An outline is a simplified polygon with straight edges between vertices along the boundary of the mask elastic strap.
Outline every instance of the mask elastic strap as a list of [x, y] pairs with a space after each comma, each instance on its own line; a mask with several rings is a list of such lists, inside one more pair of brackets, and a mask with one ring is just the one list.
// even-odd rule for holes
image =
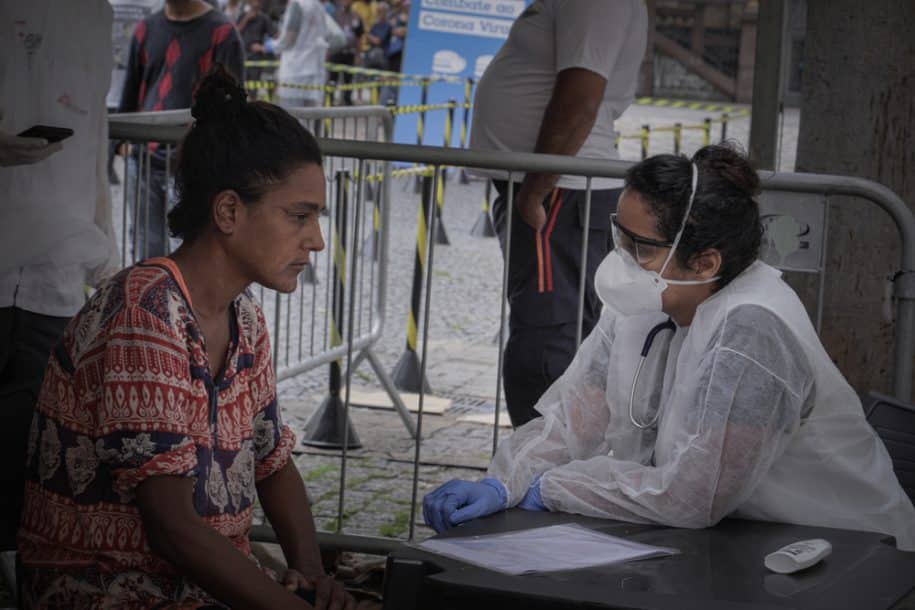
[[691, 163], [692, 174], [691, 185], [691, 190], [686, 211], [682, 220], [680, 229], [675, 237], [668, 255], [661, 269], [658, 273], [658, 276], [663, 278], [663, 274], [667, 266], [672, 259], [684, 232], [686, 224], [687, 224], [697, 189], [698, 181], [698, 168], [695, 163]]

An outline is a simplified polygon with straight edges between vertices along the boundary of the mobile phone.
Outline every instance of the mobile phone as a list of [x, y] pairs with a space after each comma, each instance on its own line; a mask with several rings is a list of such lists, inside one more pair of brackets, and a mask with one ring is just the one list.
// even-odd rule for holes
[[58, 142], [67, 138], [73, 135], [74, 131], [69, 128], [48, 126], [44, 125], [35, 125], [18, 134], [18, 137], [37, 138], [42, 138], [46, 140], [50, 143]]

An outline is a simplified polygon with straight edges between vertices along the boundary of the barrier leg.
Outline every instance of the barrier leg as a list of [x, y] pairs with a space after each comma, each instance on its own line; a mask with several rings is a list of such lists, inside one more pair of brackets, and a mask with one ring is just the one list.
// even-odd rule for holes
[[641, 127], [641, 159], [644, 160], [647, 158], [648, 154], [649, 145], [650, 129], [650, 125], [646, 124]]
[[[380, 208], [380, 201], [377, 197], [373, 199], [373, 208], [372, 231], [364, 243], [363, 248], [363, 256], [371, 261], [378, 261], [380, 252], [381, 209]], [[367, 187], [372, 184], [370, 180], [366, 180], [364, 186]]]
[[674, 154], [680, 154], [682, 142], [682, 123], [675, 123], [673, 132], [674, 134]]
[[482, 211], [471, 231], [472, 237], [490, 238], [496, 236], [496, 232], [492, 221], [490, 208], [492, 184], [491, 180], [487, 180], [485, 190], [482, 207]]
[[[437, 181], [436, 192], [436, 201], [438, 208], [438, 219], [436, 237], [436, 244], [443, 245], [451, 245], [444, 225], [443, 210], [447, 177], [447, 168], [441, 167], [439, 171], [439, 177]], [[445, 120], [444, 141], [443, 143], [445, 148], [450, 148], [452, 136], [454, 113], [456, 105], [455, 101], [451, 99], [450, 106], [447, 111]]]
[[392, 375], [395, 387], [402, 391], [417, 393], [422, 389], [426, 394], [431, 392], [428, 380], [422, 376], [417, 350], [418, 323], [424, 273], [426, 262], [427, 223], [432, 211], [431, 207], [434, 205], [432, 189], [432, 176], [423, 176], [422, 181], [422, 201], [419, 211], [416, 250], [408, 325], [406, 347], [397, 364]]
[[[426, 112], [424, 108], [428, 105], [428, 101], [429, 79], [423, 79], [421, 89], [421, 98], [420, 105], [422, 109], [417, 115], [417, 146], [423, 146], [424, 128]], [[414, 184], [414, 192], [419, 193], [423, 185], [422, 179], [417, 177]]]
[[438, 169], [439, 175], [436, 188], [436, 204], [439, 209], [439, 221], [437, 225], [437, 230], [435, 236], [435, 242], [439, 245], [450, 245], [450, 240], [448, 236], [442, 220], [442, 215], [445, 196], [445, 183], [447, 176], [447, 170], [443, 168]]
[[[474, 83], [473, 78], [467, 78], [465, 84], [465, 91], [463, 109], [463, 115], [460, 136], [460, 148], [466, 149], [469, 124], [469, 114], [472, 103], [472, 94]], [[467, 184], [471, 181], [466, 171], [463, 167], [460, 172], [460, 180], [461, 184]]]
[[[318, 410], [314, 413], [305, 426], [303, 444], [316, 447], [341, 449], [345, 444], [348, 449], [356, 449], [362, 447], [352, 423], [348, 419], [341, 396], [341, 362], [335, 359], [330, 365], [329, 391]], [[334, 263], [332, 278], [331, 339], [331, 346], [336, 347], [343, 343], [342, 334], [345, 290], [347, 273], [346, 248], [347, 202], [349, 175], [347, 171], [338, 171], [335, 178], [337, 188], [336, 197], [334, 232], [332, 243]]]

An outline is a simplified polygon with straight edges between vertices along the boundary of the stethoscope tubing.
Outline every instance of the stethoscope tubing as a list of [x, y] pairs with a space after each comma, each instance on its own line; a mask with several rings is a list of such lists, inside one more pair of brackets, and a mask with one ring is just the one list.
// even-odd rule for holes
[[650, 330], [646, 338], [641, 351], [638, 365], [631, 385], [628, 404], [628, 412], [630, 421], [636, 428], [643, 429], [647, 429], [653, 427], [657, 422], [659, 418], [661, 410], [660, 405], [652, 420], [646, 423], [640, 422], [635, 418], [633, 410], [634, 399], [639, 377], [654, 340], [659, 333], [665, 330], [676, 331], [676, 325], [669, 317], [665, 322], [659, 323]]

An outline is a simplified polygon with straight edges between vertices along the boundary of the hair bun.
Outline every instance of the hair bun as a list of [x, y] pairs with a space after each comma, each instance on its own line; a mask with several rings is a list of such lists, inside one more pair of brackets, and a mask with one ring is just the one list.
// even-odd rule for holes
[[191, 110], [192, 117], [198, 122], [216, 120], [231, 120], [238, 116], [247, 103], [247, 92], [239, 85], [237, 80], [226, 70], [222, 64], [216, 64], [211, 70], [197, 85]]
[[711, 145], [705, 146], [696, 152], [692, 160], [701, 170], [713, 172], [739, 190], [751, 197], [757, 195], [760, 189], [760, 180], [758, 174], [743, 154], [732, 143], [724, 143], [719, 145]]

